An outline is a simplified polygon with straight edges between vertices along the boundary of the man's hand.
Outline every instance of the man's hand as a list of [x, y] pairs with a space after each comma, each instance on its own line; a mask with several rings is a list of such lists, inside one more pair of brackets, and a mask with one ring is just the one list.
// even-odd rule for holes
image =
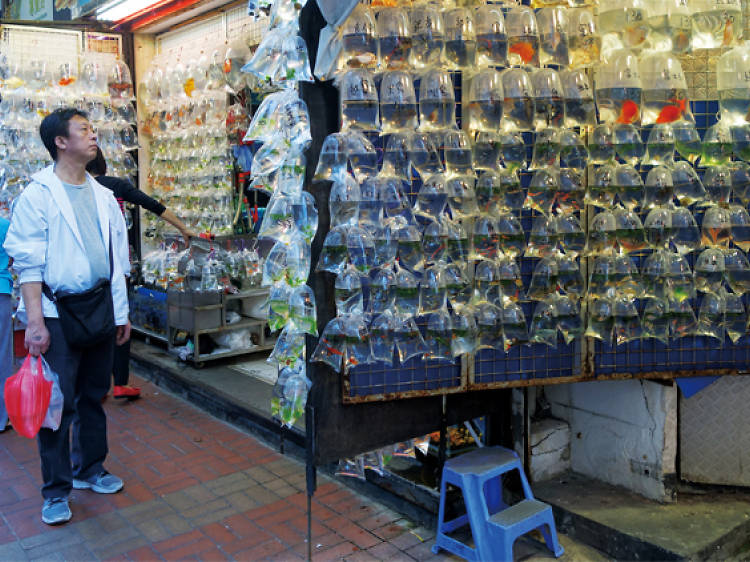
[[32, 356], [38, 356], [47, 352], [50, 344], [50, 336], [43, 319], [29, 322], [25, 332], [25, 346], [29, 351]]
[[131, 328], [131, 324], [128, 320], [127, 324], [123, 325], [117, 326], [116, 331], [116, 338], [115, 342], [117, 346], [120, 346], [127, 342], [130, 338]]

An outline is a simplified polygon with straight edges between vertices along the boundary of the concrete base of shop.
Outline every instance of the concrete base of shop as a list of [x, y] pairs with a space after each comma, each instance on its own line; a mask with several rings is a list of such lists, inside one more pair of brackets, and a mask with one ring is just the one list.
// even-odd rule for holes
[[746, 559], [750, 554], [750, 490], [715, 486], [701, 487], [680, 484], [675, 487], [674, 502], [663, 504], [649, 500], [624, 489], [570, 472], [552, 479], [532, 484], [535, 496], [553, 506], [558, 530], [617, 559], [637, 560], [711, 560]]
[[[674, 503], [661, 504], [612, 485], [567, 471], [561, 476], [532, 484], [535, 496], [553, 506], [559, 531], [573, 541], [565, 548], [582, 542], [616, 559], [639, 560], [725, 559], [750, 555], [750, 490], [677, 485]], [[163, 349], [136, 339], [132, 342], [131, 357], [135, 373], [182, 397], [215, 416], [279, 445], [297, 458], [304, 458], [304, 425], [302, 420], [292, 429], [283, 431], [283, 444], [278, 423], [270, 415], [271, 384], [265, 374], [252, 375], [255, 360], [259, 371], [265, 369], [266, 353], [242, 358], [242, 369], [237, 368], [237, 360], [220, 360], [198, 369], [179, 361]], [[378, 477], [368, 472], [368, 481], [344, 480], [341, 481], [429, 528], [434, 528], [438, 501], [437, 491], [399, 476]], [[572, 559], [594, 560], [599, 558], [571, 550]], [[321, 467], [322, 472], [330, 472], [332, 467]]]

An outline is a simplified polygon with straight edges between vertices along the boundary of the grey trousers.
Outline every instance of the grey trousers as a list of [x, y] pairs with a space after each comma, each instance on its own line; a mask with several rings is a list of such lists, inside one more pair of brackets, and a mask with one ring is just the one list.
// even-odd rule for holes
[[[13, 363], [12, 339], [13, 337], [12, 324], [11, 295], [7, 294], [0, 294], [0, 398], [2, 395], [5, 381], [12, 375]], [[8, 417], [4, 399], [0, 401], [0, 431], [7, 425]]]

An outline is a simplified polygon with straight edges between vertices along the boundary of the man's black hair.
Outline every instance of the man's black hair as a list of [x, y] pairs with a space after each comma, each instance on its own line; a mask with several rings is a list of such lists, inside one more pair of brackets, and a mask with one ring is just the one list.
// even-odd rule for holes
[[97, 147], [97, 153], [96, 157], [89, 162], [86, 167], [86, 171], [87, 171], [95, 177], [106, 175], [107, 170], [107, 166], [106, 161], [100, 147]]
[[73, 108], [60, 108], [51, 113], [43, 119], [39, 129], [41, 138], [50, 155], [55, 162], [57, 159], [57, 147], [55, 143], [55, 138], [59, 136], [65, 137], [69, 137], [69, 122], [73, 117], [78, 116], [88, 119], [88, 115], [83, 111]]

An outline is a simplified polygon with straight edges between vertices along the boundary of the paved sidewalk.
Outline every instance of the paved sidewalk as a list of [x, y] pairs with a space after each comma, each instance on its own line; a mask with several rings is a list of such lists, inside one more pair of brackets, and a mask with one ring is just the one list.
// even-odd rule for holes
[[[74, 490], [71, 496], [72, 522], [59, 527], [48, 527], [41, 522], [40, 470], [36, 443], [9, 431], [0, 436], [0, 560], [87, 560], [108, 559], [131, 560], [258, 560], [262, 559], [295, 560], [306, 557], [306, 501], [303, 465], [142, 380], [135, 381], [144, 391], [144, 399], [128, 403], [107, 400], [110, 452], [106, 468], [126, 481], [123, 492], [109, 496]], [[434, 530], [416, 527], [398, 514], [345, 488], [336, 481], [321, 475], [313, 504], [313, 549], [315, 560], [429, 559]], [[540, 551], [521, 545], [527, 557]]]

